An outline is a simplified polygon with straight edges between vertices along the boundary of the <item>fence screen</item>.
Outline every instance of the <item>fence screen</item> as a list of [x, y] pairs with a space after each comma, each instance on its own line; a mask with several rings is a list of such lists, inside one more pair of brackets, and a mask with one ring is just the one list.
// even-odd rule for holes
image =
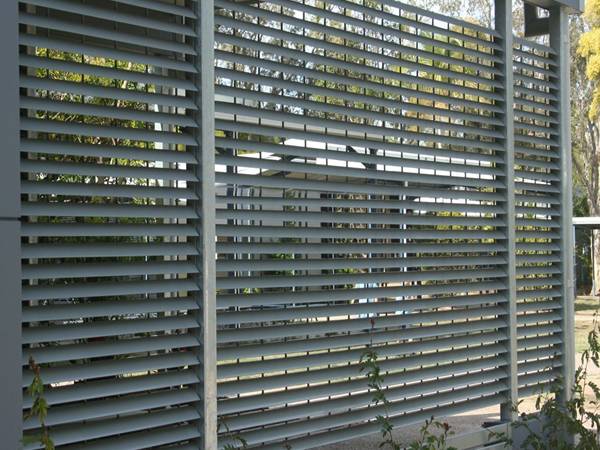
[[515, 49], [515, 189], [516, 214], [518, 311], [519, 393], [524, 396], [539, 393], [539, 384], [550, 382], [559, 374], [562, 337], [561, 315], [562, 279], [560, 236], [561, 197], [560, 182], [560, 164], [561, 154], [558, 142], [558, 76], [554, 50], [548, 47], [517, 39]]
[[[20, 4], [21, 126], [23, 301], [23, 387], [30, 384], [34, 373], [27, 367], [30, 356], [41, 366], [42, 380], [54, 386], [44, 394], [49, 406], [46, 422], [57, 449], [74, 445], [91, 449], [134, 449], [180, 442], [193, 443], [198, 436], [200, 369], [196, 291], [197, 217], [196, 127], [195, 74], [197, 8], [147, 1], [89, 2], [31, 0]], [[38, 417], [30, 417], [23, 422], [25, 436], [37, 433]], [[32, 406], [32, 396], [24, 395], [24, 409]], [[38, 443], [26, 448], [41, 448]]]
[[326, 443], [378, 430], [378, 423], [364, 423], [387, 407], [367, 408], [373, 396], [359, 360], [369, 346], [378, 354], [394, 424], [415, 422], [441, 412], [463, 410], [500, 402], [507, 387], [505, 365], [506, 242], [503, 152], [499, 99], [497, 37], [494, 31], [452, 20], [393, 2], [366, 3], [269, 1], [253, 6], [218, 0], [216, 18], [216, 126], [218, 273], [219, 414], [225, 430], [242, 435], [248, 444], [280, 449], [283, 440], [293, 448]]
[[[33, 401], [27, 390], [39, 365], [48, 404], [47, 426], [57, 449], [183, 449], [236, 447], [270, 449], [316, 447], [379, 431], [376, 415], [388, 415], [395, 427], [494, 405], [505, 405], [537, 392], [561, 375], [565, 361], [566, 242], [565, 165], [561, 54], [551, 46], [505, 36], [499, 31], [391, 0], [274, 0], [256, 1], [110, 0], [23, 0], [19, 5], [23, 413], [30, 411]], [[375, 404], [364, 359], [375, 353], [388, 403]], [[42, 430], [36, 416], [23, 420], [24, 436], [35, 436]], [[26, 443], [26, 450], [43, 448], [38, 442]]]

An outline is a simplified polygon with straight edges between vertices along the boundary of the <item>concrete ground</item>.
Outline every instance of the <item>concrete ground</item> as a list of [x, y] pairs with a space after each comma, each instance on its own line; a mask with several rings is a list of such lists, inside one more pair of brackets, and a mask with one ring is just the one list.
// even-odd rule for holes
[[[482, 423], [490, 421], [495, 421], [499, 419], [499, 407], [491, 407], [449, 417], [445, 418], [436, 418], [436, 420], [444, 421], [448, 423], [452, 432], [457, 435], [480, 429]], [[381, 441], [381, 434], [374, 434], [367, 436], [349, 440], [341, 443], [325, 446], [317, 447], [318, 450], [377, 450]], [[420, 426], [411, 425], [394, 431], [394, 435], [397, 442], [402, 444], [407, 445], [419, 438]]]

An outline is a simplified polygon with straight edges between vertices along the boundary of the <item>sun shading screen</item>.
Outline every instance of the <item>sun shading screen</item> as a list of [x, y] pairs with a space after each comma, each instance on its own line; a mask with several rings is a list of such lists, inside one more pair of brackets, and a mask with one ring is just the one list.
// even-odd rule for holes
[[[565, 55], [548, 46], [502, 35], [511, 29], [506, 2], [496, 8], [497, 31], [391, 0], [24, 0], [19, 2], [22, 301], [22, 376], [25, 450], [38, 450], [44, 427], [31, 411], [34, 401], [28, 390], [38, 366], [48, 407], [45, 425], [58, 450], [211, 449], [307, 449], [379, 431], [378, 415], [388, 416], [394, 427], [500, 404], [504, 420], [511, 402], [534, 393], [567, 372], [568, 320], [568, 186], [563, 81]], [[378, 367], [387, 402], [375, 402], [366, 357]]]
[[560, 237], [561, 193], [560, 186], [560, 157], [558, 119], [559, 106], [557, 92], [558, 71], [555, 51], [550, 47], [516, 39], [514, 52], [515, 106], [515, 175], [517, 227], [517, 245], [518, 329], [519, 391], [521, 396], [536, 394], [544, 384], [554, 381], [560, 373], [562, 348], [561, 303], [562, 270], [561, 266]]
[[429, 417], [504, 402], [506, 390], [506, 199], [502, 118], [501, 41], [494, 31], [391, 1], [372, 2], [271, 0], [253, 4], [216, 0], [216, 62], [217, 296], [219, 421], [223, 444], [243, 440], [251, 448], [308, 448], [379, 430], [372, 417], [386, 412], [384, 404], [368, 408], [372, 398], [360, 360], [368, 349], [376, 351], [394, 425], [414, 423]]
[[[162, 448], [168, 444], [187, 444], [192, 449], [199, 441], [199, 339], [197, 263], [198, 215], [197, 113], [197, 4], [148, 0], [97, 2], [57, 0], [33, 0], [20, 3], [21, 118], [23, 325], [23, 388], [33, 380], [28, 358], [40, 365], [43, 382], [52, 385], [44, 394], [49, 406], [46, 424], [57, 448], [116, 449]], [[27, 437], [39, 433], [37, 417], [24, 420], [24, 432]], [[24, 412], [33, 405], [30, 395], [24, 393]], [[38, 443], [30, 443], [26, 449], [41, 448]]]

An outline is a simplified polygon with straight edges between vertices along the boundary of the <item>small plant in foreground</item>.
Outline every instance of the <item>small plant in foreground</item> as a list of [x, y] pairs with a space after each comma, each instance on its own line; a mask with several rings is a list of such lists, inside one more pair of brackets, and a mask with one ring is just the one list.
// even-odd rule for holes
[[[378, 360], [378, 356], [373, 346], [373, 334], [375, 326], [375, 319], [370, 318], [370, 341], [360, 359], [360, 372], [366, 374], [368, 387], [373, 392], [370, 406], [375, 406], [382, 405], [385, 414], [376, 415], [376, 420], [379, 425], [382, 438], [378, 448], [389, 448], [393, 450], [457, 450], [456, 447], [447, 447], [447, 437], [451, 435], [450, 426], [446, 423], [435, 421], [433, 417], [426, 421], [420, 431], [420, 437], [407, 447], [396, 441], [393, 435], [393, 425], [390, 419], [390, 413], [389, 409], [390, 403], [386, 397], [383, 385], [384, 380]], [[433, 428], [440, 430], [441, 434], [435, 434], [430, 430]]]
[[[248, 447], [247, 441], [238, 433], [228, 435], [228, 437], [233, 441], [224, 445], [223, 450], [231, 450], [244, 449]], [[222, 427], [225, 429], [226, 433], [230, 433], [229, 427], [225, 421], [219, 422], [218, 429]]]
[[[448, 447], [447, 440], [449, 436], [453, 434], [450, 430], [450, 426], [445, 422], [438, 422], [432, 416], [430, 420], [426, 420], [420, 431], [420, 438], [405, 448], [408, 450], [458, 450], [452, 446]], [[436, 434], [431, 431], [432, 428], [438, 429], [442, 433]]]
[[48, 412], [48, 405], [44, 395], [44, 384], [41, 375], [41, 368], [30, 355], [29, 362], [29, 366], [33, 374], [33, 378], [31, 383], [27, 389], [28, 394], [32, 397], [33, 402], [29, 412], [25, 415], [24, 420], [33, 417], [37, 417], [40, 424], [41, 431], [37, 434], [30, 434], [23, 437], [22, 444], [27, 445], [37, 443], [42, 444], [44, 450], [54, 450], [55, 446], [49, 435], [49, 431], [45, 423]]
[[[598, 311], [594, 314], [592, 330], [588, 333], [588, 348], [582, 353], [580, 364], [576, 371], [573, 384], [570, 389], [570, 397], [565, 401], [563, 397], [564, 389], [564, 382], [560, 379], [552, 384], [547, 392], [542, 392], [537, 396], [535, 406], [539, 413], [529, 416], [524, 413], [520, 415], [520, 419], [513, 424], [513, 428], [524, 428], [527, 434], [521, 445], [522, 450], [600, 450], [600, 390], [597, 384], [590, 379], [589, 372], [592, 366], [600, 369], [600, 348]], [[518, 404], [514, 410], [518, 411]]]
[[247, 448], [247, 442], [242, 438], [238, 436], [234, 436], [231, 438], [235, 441], [239, 442], [239, 446], [232, 443], [225, 444], [223, 448], [223, 450], [232, 450], [243, 449]]

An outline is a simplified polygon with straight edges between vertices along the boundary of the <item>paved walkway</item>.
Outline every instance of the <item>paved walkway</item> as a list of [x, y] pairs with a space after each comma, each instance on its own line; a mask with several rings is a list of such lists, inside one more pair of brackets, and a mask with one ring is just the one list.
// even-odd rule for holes
[[[436, 418], [436, 419], [448, 422], [453, 432], [457, 435], [480, 429], [482, 423], [497, 420], [499, 419], [499, 407], [496, 406], [454, 416], [445, 418]], [[368, 436], [349, 440], [342, 443], [318, 447], [317, 450], [378, 450], [381, 439], [380, 433]], [[420, 425], [414, 425], [395, 430], [394, 434], [397, 441], [402, 444], [408, 445], [419, 437]]]

